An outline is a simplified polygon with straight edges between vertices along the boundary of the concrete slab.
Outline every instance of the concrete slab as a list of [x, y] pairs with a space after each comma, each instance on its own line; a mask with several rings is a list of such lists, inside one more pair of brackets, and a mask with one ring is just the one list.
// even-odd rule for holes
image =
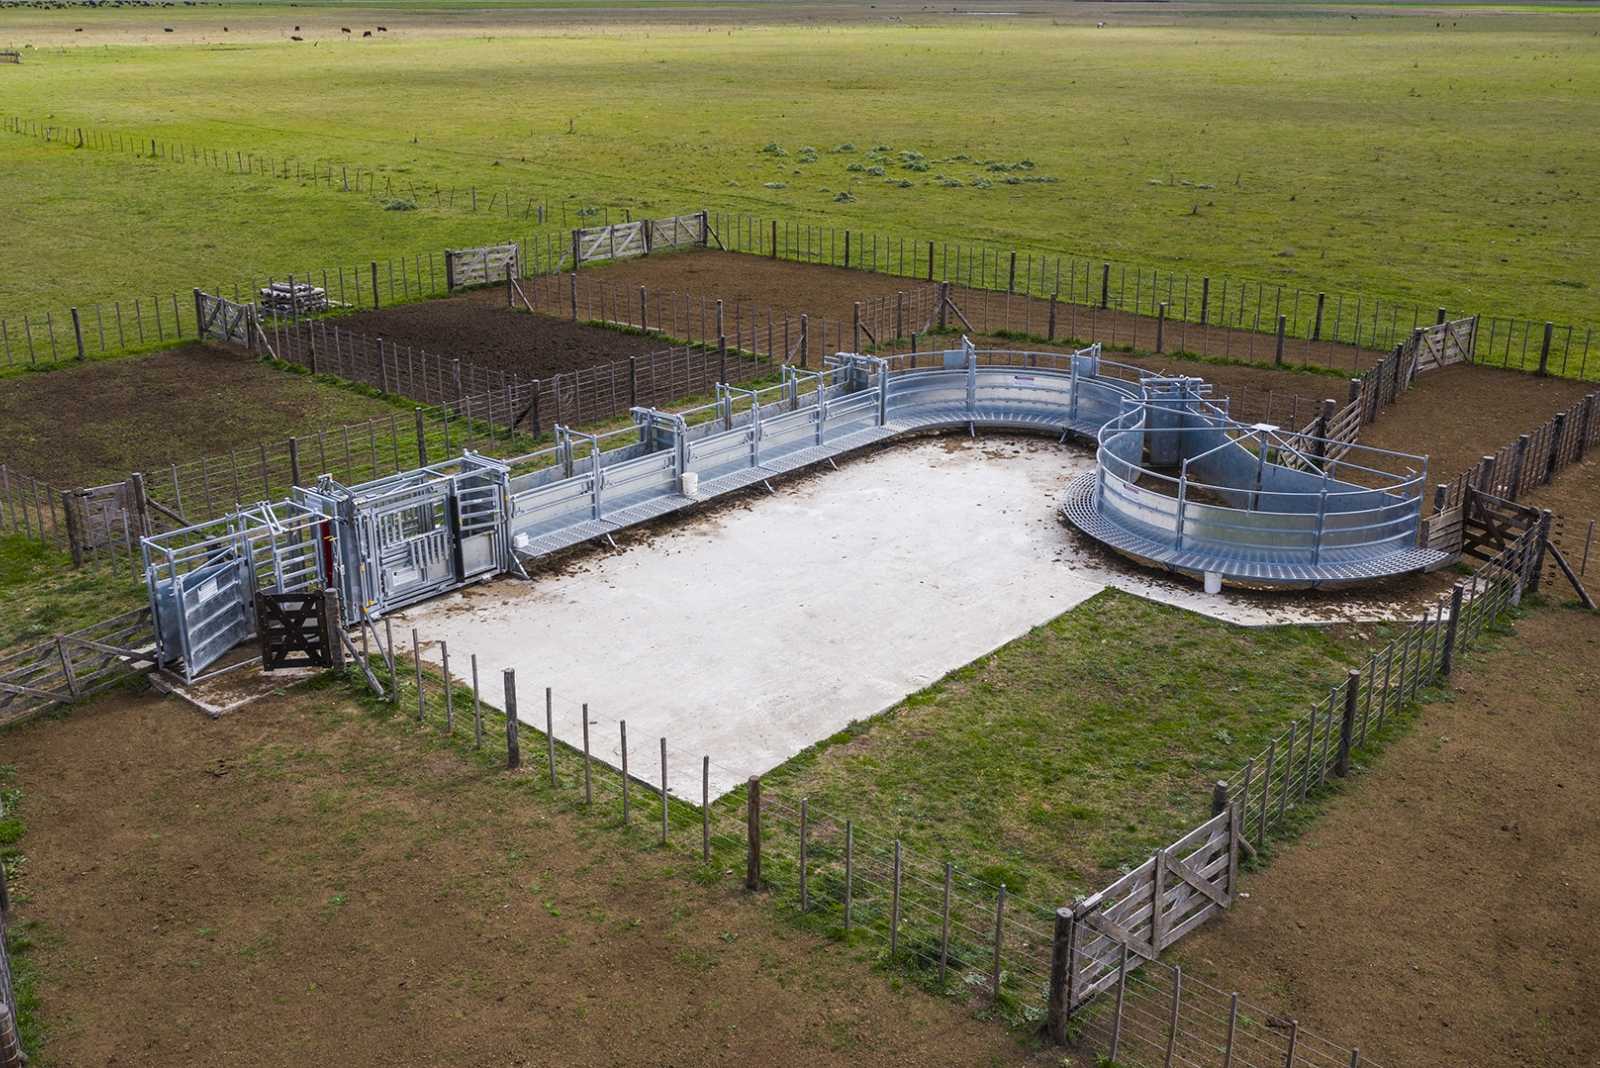
[[632, 768], [654, 782], [661, 736], [670, 740], [669, 787], [675, 795], [699, 801], [701, 754], [711, 755], [713, 797], [968, 663], [1111, 586], [1242, 624], [1327, 620], [1331, 603], [1338, 619], [1386, 619], [1398, 611], [1393, 601], [1219, 595], [1147, 572], [1110, 556], [1056, 518], [1060, 496], [1072, 478], [1093, 465], [1087, 450], [1036, 439], [947, 437], [898, 445], [780, 484], [776, 496], [749, 496], [627, 539], [621, 549], [580, 556], [529, 581], [504, 579], [420, 605], [396, 617], [396, 635], [419, 629], [425, 658], [438, 661], [437, 641], [448, 641], [458, 671], [476, 653], [487, 702], [499, 707], [501, 670], [517, 670], [522, 721], [543, 728], [543, 687], [554, 688], [557, 738], [574, 745], [581, 743], [581, 702], [589, 702], [593, 754], [614, 765], [620, 761], [617, 721], [627, 719]]

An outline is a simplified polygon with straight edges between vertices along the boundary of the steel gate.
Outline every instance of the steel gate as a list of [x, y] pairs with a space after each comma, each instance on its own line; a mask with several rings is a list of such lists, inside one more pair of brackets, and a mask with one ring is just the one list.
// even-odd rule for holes
[[158, 658], [164, 666], [179, 666], [186, 681], [194, 682], [227, 652], [256, 634], [254, 596], [258, 589], [291, 594], [325, 586], [328, 555], [322, 545], [329, 532], [326, 515], [296, 501], [259, 505], [212, 522], [142, 539], [147, 587], [155, 619]]

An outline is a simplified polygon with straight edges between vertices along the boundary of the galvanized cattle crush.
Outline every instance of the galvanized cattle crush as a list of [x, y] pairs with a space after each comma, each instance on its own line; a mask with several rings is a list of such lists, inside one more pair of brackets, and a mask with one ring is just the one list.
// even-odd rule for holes
[[[327, 475], [278, 504], [262, 503], [207, 524], [142, 539], [161, 658], [193, 680], [255, 630], [251, 600], [256, 589], [289, 592], [320, 586], [338, 590], [346, 625], [370, 622], [402, 606], [505, 572], [524, 573], [524, 563], [899, 435], [927, 430], [994, 428], [1098, 441], [1099, 468], [1085, 489], [1076, 483], [1064, 511], [1080, 528], [1120, 550], [1175, 569], [1287, 585], [1394, 574], [1444, 562], [1445, 555], [1415, 549], [1422, 475], [1327, 459], [1327, 442], [1234, 423], [1204, 383], [1103, 360], [1098, 345], [1073, 353], [979, 351], [966, 341], [961, 349], [881, 358], [840, 352], [818, 372], [783, 366], [780, 382], [755, 390], [719, 384], [714, 401], [679, 412], [635, 407], [631, 426], [596, 434], [557, 425], [554, 445], [523, 455], [495, 458], [476, 453], [355, 486], [343, 486]], [[1164, 557], [1153, 519], [1172, 512], [1182, 559]], [[1175, 496], [1147, 487], [1176, 464]], [[1204, 478], [1207, 502], [1185, 500]], [[1292, 452], [1295, 468], [1278, 461]]]

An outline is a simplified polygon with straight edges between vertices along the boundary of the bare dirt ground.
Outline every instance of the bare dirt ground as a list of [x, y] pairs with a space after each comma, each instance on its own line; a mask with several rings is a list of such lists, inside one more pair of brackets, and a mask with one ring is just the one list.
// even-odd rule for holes
[[8, 379], [0, 390], [0, 462], [61, 486], [93, 485], [106, 480], [127, 478], [131, 471], [156, 472], [162, 466], [265, 441], [277, 441], [306, 429], [359, 421], [394, 410], [381, 401], [290, 374], [221, 348], [191, 344], [145, 356], [97, 362]]
[[1429, 454], [1429, 482], [1443, 483], [1520, 434], [1533, 428], [1593, 390], [1595, 384], [1462, 364], [1422, 374], [1413, 386], [1373, 424], [1362, 431], [1360, 442], [1377, 447]]
[[[928, 285], [925, 279], [897, 277], [870, 271], [714, 251], [693, 251], [632, 259], [595, 268], [597, 275], [620, 284], [699, 293], [850, 323], [853, 303]], [[1048, 336], [1049, 300], [978, 290], [952, 285], [952, 299], [963, 311], [975, 335], [993, 337], [999, 331]], [[1061, 303], [1057, 306], [1057, 336], [1152, 351], [1157, 347], [1157, 322], [1154, 316]], [[1273, 365], [1275, 339], [1269, 334], [1168, 320], [1162, 332], [1163, 352], [1186, 351], [1211, 357]], [[1352, 345], [1288, 340], [1284, 365], [1291, 370], [1306, 365], [1356, 374], [1378, 360], [1383, 353], [1356, 350]], [[965, 327], [952, 317], [951, 326]], [[921, 329], [921, 322], [906, 329]]]
[[1452, 698], [1424, 706], [1417, 724], [1335, 800], [1310, 832], [1243, 884], [1251, 898], [1181, 946], [1185, 969], [1286, 1005], [1304, 1026], [1356, 1041], [1376, 1063], [1454, 1066], [1600, 1064], [1600, 1017], [1596, 1017], [1590, 966], [1600, 953], [1600, 867], [1593, 860], [1594, 811], [1600, 803], [1600, 781], [1591, 772], [1600, 754], [1600, 734], [1594, 730], [1594, 694], [1600, 691], [1600, 615], [1547, 607], [1518, 622], [1517, 635], [1469, 658], [1455, 679]]
[[342, 328], [426, 350], [431, 353], [530, 378], [543, 378], [662, 350], [668, 346], [660, 339], [574, 323], [549, 316], [527, 314], [508, 308], [503, 291], [491, 289], [473, 294], [403, 305], [341, 317], [336, 322]]
[[712, 887], [684, 878], [681, 855], [624, 843], [611, 831], [544, 804], [510, 776], [359, 711], [326, 691], [285, 695], [210, 722], [185, 706], [148, 695], [109, 698], [6, 734], [6, 761], [17, 765], [28, 824], [18, 918], [30, 926], [49, 1036], [40, 1065], [677, 1065], [1016, 1064], [1027, 1055], [1006, 1033], [954, 1004], [895, 989], [842, 948], [787, 929], [763, 900], [745, 897], [731, 875]]

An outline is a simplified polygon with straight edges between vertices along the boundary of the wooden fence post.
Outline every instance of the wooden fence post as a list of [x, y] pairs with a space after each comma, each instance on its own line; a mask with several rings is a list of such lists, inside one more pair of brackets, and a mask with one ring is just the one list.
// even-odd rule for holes
[[1277, 321], [1274, 364], [1280, 368], [1283, 364], [1286, 327], [1286, 316], [1279, 314]]
[[1155, 353], [1160, 354], [1164, 353], [1164, 331], [1168, 305], [1166, 301], [1159, 303], [1158, 307], [1156, 331]]
[[844, 232], [844, 267], [849, 269], [851, 257], [851, 232], [847, 226]]
[[1015, 290], [1017, 254], [1015, 250], [1011, 250], [1009, 259], [1008, 282], [1007, 294], [1014, 294]]
[[419, 462], [419, 466], [428, 466], [428, 458], [425, 431], [425, 421], [424, 410], [419, 406], [414, 409], [415, 429]]
[[1549, 484], [1560, 468], [1561, 452], [1567, 414], [1564, 410], [1554, 415], [1550, 447], [1543, 465], [1544, 469], [1540, 480], [1542, 484]]
[[1451, 673], [1453, 667], [1454, 653], [1458, 630], [1458, 624], [1464, 596], [1464, 585], [1458, 581], [1453, 586], [1441, 657], [1441, 676], [1447, 678]]
[[861, 305], [859, 301], [853, 303], [852, 322], [852, 353], [861, 354], [860, 340], [861, 336]]
[[288, 452], [290, 468], [291, 482], [292, 487], [300, 487], [304, 485], [302, 481], [300, 465], [298, 439], [292, 436], [288, 440]]
[[939, 283], [938, 298], [938, 328], [941, 333], [947, 329], [948, 319], [949, 293], [950, 285], [949, 281], [943, 281]]
[[648, 313], [647, 294], [646, 287], [642, 285], [639, 288], [639, 306], [640, 310], [639, 327], [642, 332], [648, 332]]
[[1101, 284], [1100, 307], [1102, 310], [1108, 308], [1109, 296], [1109, 282], [1111, 266], [1108, 262], [1103, 264]]
[[514, 771], [520, 767], [520, 753], [514, 669], [505, 669], [503, 673], [504, 699], [505, 704], [507, 751], [507, 768]]
[[1057, 328], [1057, 316], [1058, 292], [1053, 291], [1049, 299], [1048, 320], [1047, 340], [1054, 342]]
[[1553, 322], [1545, 321], [1544, 326], [1537, 373], [1542, 376], [1548, 376], [1548, 366], [1553, 334]]
[[1537, 527], [1536, 544], [1533, 564], [1525, 592], [1531, 595], [1538, 593], [1553, 515], [1550, 509], [1542, 509]]
[[1209, 277], [1202, 277], [1202, 285], [1199, 324], [1203, 326], [1208, 325], [1210, 280]]
[[1356, 669], [1350, 669], [1347, 675], [1335, 773], [1340, 777], [1347, 777], [1350, 770], [1352, 744], [1358, 696], [1362, 673]]
[[754, 891], [759, 889], [761, 881], [761, 848], [760, 793], [761, 785], [759, 777], [751, 776], [747, 781], [747, 848], [745, 885], [747, 890]]
[[571, 236], [572, 256], [573, 265], [571, 270], [575, 272], [579, 269], [581, 261], [580, 229], [574, 229]]
[[[373, 307], [376, 311], [380, 306], [378, 265], [375, 260], [370, 262], [371, 294], [372, 292]], [[291, 309], [295, 304], [292, 288], [291, 290]]]
[[774, 259], [778, 259], [778, 223], [775, 218], [771, 221], [770, 228], [771, 232], [770, 237], [770, 258]]
[[569, 274], [569, 287], [570, 317], [572, 322], [578, 322], [578, 295], [577, 291], [578, 277], [575, 270]]
[[80, 313], [78, 307], [71, 307], [70, 312], [74, 335], [77, 359], [81, 361], [86, 360], [86, 355]]
[[1529, 434], [1524, 433], [1519, 435], [1516, 447], [1513, 468], [1507, 494], [1508, 499], [1514, 501], [1518, 500], [1521, 494], [1524, 468], [1531, 439]]
[[933, 240], [929, 240], [927, 244], [927, 263], [926, 280], [930, 283], [934, 281], [935, 267], [935, 259], [934, 254], [935, 248], [935, 244]]
[[1047, 1030], [1051, 1041], [1057, 1045], [1065, 1045], [1067, 1040], [1067, 1022], [1071, 1007], [1067, 1003], [1067, 980], [1072, 963], [1070, 959], [1074, 920], [1071, 908], [1061, 907], [1055, 911], [1047, 1008]]
[[1591, 393], [1585, 396], [1579, 422], [1579, 427], [1576, 446], [1575, 461], [1580, 462], [1584, 459], [1586, 453], [1592, 425], [1592, 417], [1596, 394]]
[[1326, 297], [1326, 292], [1319, 292], [1317, 296], [1312, 334], [1312, 340], [1320, 340], [1322, 328]]

